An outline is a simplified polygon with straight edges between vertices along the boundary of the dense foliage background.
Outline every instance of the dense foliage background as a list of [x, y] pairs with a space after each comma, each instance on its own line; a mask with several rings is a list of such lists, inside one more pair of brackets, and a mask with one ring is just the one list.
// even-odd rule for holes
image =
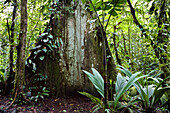
[[[158, 100], [153, 100], [150, 104], [149, 98], [155, 97], [159, 97], [156, 91], [160, 85], [152, 82], [147, 82], [147, 77], [153, 77], [153, 81], [158, 81], [164, 86], [160, 87], [165, 89], [159, 91], [164, 93], [160, 97], [164, 94], [169, 101], [168, 93], [165, 94], [165, 91], [169, 90], [170, 62], [170, 24], [169, 26], [170, 20], [170, 2], [167, 0], [97, 0], [71, 0], [64, 3], [72, 2], [70, 3], [75, 7], [69, 6], [64, 6], [64, 11], [72, 12], [74, 15], [74, 11], [78, 2], [82, 2], [81, 5], [85, 5], [86, 11], [92, 14], [92, 19], [88, 21], [91, 24], [95, 23], [96, 28], [95, 32], [97, 36], [101, 33], [104, 42], [103, 46], [105, 50], [106, 62], [108, 61], [110, 57], [113, 57], [115, 64], [120, 66], [119, 70], [123, 72], [125, 76], [128, 76], [130, 81], [130, 78], [137, 77], [136, 81], [126, 82], [131, 84], [123, 89], [126, 89], [120, 95], [116, 92], [119, 95], [115, 97], [117, 102], [122, 95], [126, 91], [140, 78], [144, 77], [146, 81], [139, 84], [134, 85], [138, 91], [138, 92], [145, 103], [144, 107], [148, 113], [147, 108], [152, 108]], [[21, 2], [16, 0], [0, 0], [0, 83], [5, 85], [8, 78], [12, 77], [12, 81], [14, 82], [15, 74], [17, 70], [17, 63], [18, 53], [17, 53], [20, 41], [19, 35], [22, 29], [20, 26], [22, 22], [21, 17]], [[37, 44], [41, 37], [47, 35], [44, 32], [50, 23], [51, 15], [56, 14], [63, 14], [62, 10], [60, 11], [56, 10], [61, 3], [65, 1], [57, 0], [27, 0], [27, 24], [25, 56], [25, 64], [27, 64], [26, 59], [31, 55], [31, 51], [38, 48]], [[112, 95], [110, 100], [114, 100], [114, 94], [110, 93], [108, 95], [104, 95], [104, 82], [111, 85], [107, 87], [109, 91], [113, 91], [114, 84], [119, 84], [108, 77], [108, 82], [100, 78], [99, 81], [101, 80], [103, 85], [101, 89], [95, 86], [96, 89], [100, 91], [100, 93], [104, 99], [109, 95]], [[154, 92], [150, 97], [147, 91], [141, 90], [144, 88], [150, 88], [150, 84], [154, 85]], [[48, 90], [46, 90], [46, 87], [42, 87], [43, 91], [40, 95], [48, 95]], [[117, 77], [117, 81], [126, 80], [122, 75], [118, 74], [119, 80]], [[89, 95], [84, 92], [84, 95], [93, 99], [92, 95]], [[106, 54], [108, 49], [111, 50], [111, 55]], [[130, 73], [141, 72], [135, 75]], [[44, 59], [44, 57], [40, 57], [40, 61]], [[102, 103], [100, 107], [105, 109]], [[117, 106], [117, 104], [113, 108], [113, 112]], [[5, 91], [0, 89], [0, 93], [4, 93], [2, 92]], [[96, 98], [95, 102], [101, 100]], [[59, 20], [60, 18], [59, 16], [55, 17]], [[52, 39], [52, 35], [47, 36]], [[128, 92], [125, 97], [129, 96]], [[107, 67], [108, 69], [113, 68], [111, 67]], [[85, 71], [88, 76], [89, 73]], [[141, 76], [146, 74], [148, 76]], [[140, 85], [142, 88], [138, 89]], [[34, 64], [33, 67], [36, 71]], [[104, 63], [105, 66], [108, 63]], [[34, 100], [37, 98], [35, 96]], [[144, 98], [147, 96], [147, 99]], [[166, 80], [162, 80], [166, 78]]]

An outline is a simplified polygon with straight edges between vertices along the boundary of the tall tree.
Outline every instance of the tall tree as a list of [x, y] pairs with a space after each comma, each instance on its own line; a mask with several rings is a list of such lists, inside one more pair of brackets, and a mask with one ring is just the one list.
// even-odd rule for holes
[[[170, 74], [170, 71], [167, 64], [168, 60], [168, 58], [166, 57], [168, 57], [166, 53], [167, 53], [168, 37], [167, 32], [164, 33], [163, 30], [164, 28], [167, 29], [166, 22], [167, 24], [168, 22], [166, 11], [168, 2], [165, 0], [160, 0], [160, 1], [158, 0], [157, 3], [159, 3], [160, 7], [157, 9], [155, 9], [155, 5], [154, 7], [154, 11], [155, 10], [159, 10], [159, 15], [158, 17], [156, 12], [155, 16], [159, 18], [155, 18], [158, 20], [158, 24], [157, 28], [158, 30], [157, 34], [159, 35], [153, 36], [154, 37], [153, 39], [146, 33], [147, 31], [138, 20], [136, 17], [136, 15], [135, 10], [130, 1], [131, 0], [127, 0], [127, 1], [129, 5], [134, 22], [140, 29], [142, 31], [142, 35], [146, 38], [150, 40], [150, 43], [154, 50], [156, 56], [159, 60], [159, 62], [161, 69], [164, 73], [160, 76], [163, 78], [164, 78]], [[165, 24], [165, 28], [164, 26]], [[169, 30], [165, 30], [167, 31]]]
[[[85, 5], [82, 5], [81, 0], [78, 2], [66, 2], [62, 1], [55, 5], [60, 8], [53, 10], [62, 13], [52, 13], [51, 17], [50, 26], [40, 37], [38, 48], [40, 46], [39, 50], [43, 49], [43, 51], [36, 54], [37, 49], [33, 50], [28, 60], [28, 65], [30, 60], [36, 65], [36, 73], [41, 73], [48, 76], [48, 84], [51, 90], [56, 96], [60, 95], [61, 96], [71, 94], [78, 90], [91, 91], [95, 92], [95, 90], [82, 70], [90, 71], [92, 67], [97, 69], [102, 75], [105, 75], [107, 69], [108, 76], [115, 78], [116, 73], [115, 66], [113, 60], [110, 56], [107, 65], [113, 68], [107, 68], [103, 66], [103, 60], [107, 56], [102, 54], [106, 52], [106, 49], [103, 49], [102, 45], [105, 45], [107, 49], [108, 47], [107, 39], [103, 39], [101, 30], [95, 27], [96, 23], [87, 21], [92, 19], [91, 13], [85, 10]], [[110, 50], [107, 50], [108, 56], [111, 55]], [[35, 56], [43, 56], [43, 59], [39, 59], [41, 58]], [[74, 9], [69, 9], [71, 5]], [[98, 31], [96, 32], [93, 31]], [[31, 68], [31, 63], [30, 66]]]
[[14, 46], [13, 47], [14, 39], [14, 33], [15, 21], [17, 9], [17, 0], [13, 0], [13, 4], [14, 6], [12, 18], [11, 31], [10, 40], [9, 38], [10, 44], [10, 76], [13, 76], [13, 60]]
[[12, 1], [14, 8], [13, 7], [12, 19], [12, 23], [10, 27], [9, 22], [7, 17], [7, 20], [8, 34], [9, 36], [9, 44], [10, 48], [9, 53], [10, 53], [9, 58], [9, 76], [5, 84], [5, 92], [3, 93], [7, 94], [7, 93], [10, 89], [12, 87], [8, 87], [11, 86], [11, 82], [13, 81], [14, 76], [14, 72], [13, 67], [14, 69], [14, 63], [13, 65], [14, 61], [14, 57], [13, 59], [14, 51], [14, 32], [15, 22], [17, 7], [17, 0], [13, 0], [13, 3]]
[[18, 89], [22, 90], [25, 79], [25, 51], [26, 41], [27, 25], [27, 0], [21, 0], [21, 21], [20, 28], [19, 41], [18, 39], [19, 45], [17, 47], [17, 69], [15, 77], [15, 87], [14, 87], [17, 93]]

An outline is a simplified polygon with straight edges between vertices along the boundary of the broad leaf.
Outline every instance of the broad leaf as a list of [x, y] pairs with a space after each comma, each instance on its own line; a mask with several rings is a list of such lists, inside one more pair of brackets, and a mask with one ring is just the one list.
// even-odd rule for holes
[[92, 70], [93, 74], [90, 73], [84, 70], [83, 71], [88, 77], [93, 84], [94, 86], [103, 98], [104, 98], [104, 81], [102, 77], [98, 71], [97, 73], [97, 69], [96, 71], [93, 67]]
[[[149, 96], [148, 98], [150, 98], [152, 95], [153, 97], [154, 88], [155, 90], [155, 85], [150, 85], [147, 87], [143, 88], [143, 90], [145, 93], [145, 94]], [[147, 90], [148, 90], [149, 91], [147, 91]], [[148, 92], [148, 95], [147, 93]]]
[[154, 94], [155, 98], [154, 96], [155, 100], [154, 103], [155, 103], [161, 98], [164, 93], [170, 90], [170, 86], [168, 87], [161, 88], [155, 91]]
[[45, 56], [40, 56], [40, 59], [41, 61], [44, 60]]
[[51, 35], [47, 36], [52, 39], [54, 37]]
[[118, 73], [116, 82], [115, 86], [116, 92], [117, 95], [119, 91], [120, 93], [120, 91], [127, 83], [126, 78], [124, 77], [119, 73]]
[[[162, 82], [158, 84], [154, 91], [154, 95], [153, 93], [154, 97], [153, 96], [152, 100], [151, 104], [154, 105], [162, 96], [166, 91], [170, 90], [170, 89], [169, 85], [168, 87], [160, 88], [160, 87], [164, 81], [168, 80], [170, 77], [170, 76], [169, 76], [165, 78]], [[160, 94], [159, 92], [160, 90]]]
[[99, 98], [95, 97], [92, 95], [86, 92], [77, 92], [91, 99], [91, 101], [95, 103], [96, 104], [98, 104], [102, 105], [102, 102]]
[[127, 83], [121, 90], [118, 94], [119, 95], [116, 95], [115, 103], [114, 108], [115, 109], [117, 105], [119, 98], [132, 86], [136, 81], [140, 79], [148, 76], [149, 75], [146, 75], [138, 77], [136, 76], [141, 73], [138, 72], [134, 74], [130, 77], [130, 78]]

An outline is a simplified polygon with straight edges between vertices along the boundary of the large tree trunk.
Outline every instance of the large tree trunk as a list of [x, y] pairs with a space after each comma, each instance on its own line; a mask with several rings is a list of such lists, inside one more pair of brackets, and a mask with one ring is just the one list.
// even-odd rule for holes
[[[104, 73], [102, 45], [102, 39], [99, 35], [98, 33], [95, 37], [95, 34], [94, 36], [96, 28], [95, 24], [97, 23], [93, 23], [87, 22], [91, 19], [91, 15], [89, 12], [85, 11], [85, 7], [86, 6], [82, 5], [81, 0], [78, 1], [80, 2], [75, 2], [71, 4], [69, 3], [63, 3], [64, 8], [65, 7], [72, 7], [74, 8], [70, 11], [66, 10], [67, 9], [62, 10], [62, 13], [59, 20], [54, 18], [51, 21], [51, 34], [53, 34], [54, 39], [58, 40], [59, 43], [57, 51], [59, 52], [54, 52], [54, 51], [49, 55], [45, 55], [45, 58], [43, 62], [38, 58], [35, 60], [32, 59], [34, 55], [31, 55], [29, 59], [31, 59], [36, 63], [37, 69], [36, 73], [41, 73], [48, 76], [48, 80], [47, 85], [49, 85], [51, 90], [56, 96], [60, 96], [72, 94], [77, 93], [77, 91], [82, 90], [90, 92], [95, 92], [95, 90], [93, 86], [87, 77], [82, 71], [83, 70], [91, 71], [92, 67], [96, 68], [102, 75]], [[111, 59], [108, 64], [109, 65], [108, 70], [108, 75], [113, 77], [114, 78], [116, 72], [115, 70], [115, 66], [113, 60]], [[52, 58], [49, 57], [52, 56]]]

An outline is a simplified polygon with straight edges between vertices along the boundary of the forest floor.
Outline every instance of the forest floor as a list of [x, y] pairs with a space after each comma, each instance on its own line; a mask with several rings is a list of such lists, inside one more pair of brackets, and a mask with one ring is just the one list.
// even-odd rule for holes
[[[5, 108], [12, 102], [5, 96], [1, 96], [0, 94], [0, 113], [91, 113], [92, 111], [93, 106], [95, 106], [95, 104], [89, 99], [84, 96], [78, 95], [71, 96], [64, 98], [49, 98], [45, 99], [39, 103], [35, 106], [31, 105], [19, 105], [15, 103], [8, 109], [6, 110]], [[97, 112], [100, 113], [101, 113], [101, 111]]]

